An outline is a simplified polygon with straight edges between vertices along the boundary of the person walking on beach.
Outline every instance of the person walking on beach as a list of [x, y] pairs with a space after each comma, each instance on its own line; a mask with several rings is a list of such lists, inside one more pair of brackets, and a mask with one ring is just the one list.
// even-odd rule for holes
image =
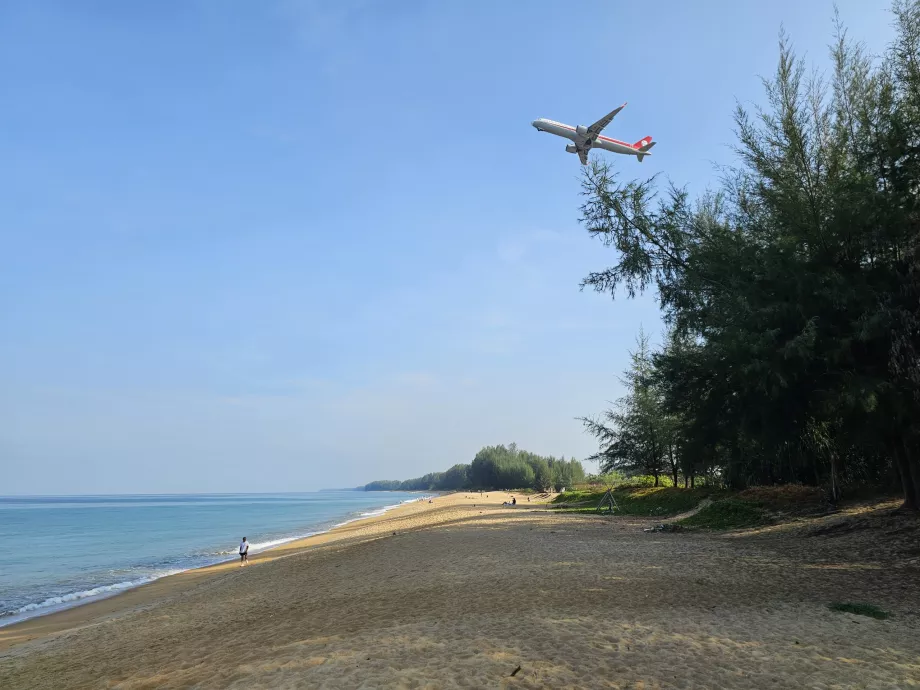
[[246, 564], [248, 564], [248, 556], [249, 544], [246, 537], [244, 536], [241, 543], [239, 547], [240, 563], [240, 567], [242, 567]]

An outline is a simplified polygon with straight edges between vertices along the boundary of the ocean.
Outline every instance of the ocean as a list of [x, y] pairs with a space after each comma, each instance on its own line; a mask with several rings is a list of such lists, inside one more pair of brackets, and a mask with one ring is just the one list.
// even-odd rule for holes
[[241, 537], [248, 536], [251, 554], [364, 517], [378, 515], [404, 502], [421, 499], [419, 493], [344, 491], [300, 493], [256, 494], [140, 495], [27, 497], [0, 497], [0, 540], [3, 544], [0, 566], [0, 626], [112, 595], [167, 575], [235, 558]]

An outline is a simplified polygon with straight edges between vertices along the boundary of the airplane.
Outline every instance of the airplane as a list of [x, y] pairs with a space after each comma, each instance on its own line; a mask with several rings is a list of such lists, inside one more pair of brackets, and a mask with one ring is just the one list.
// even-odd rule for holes
[[570, 153], [577, 153], [582, 165], [587, 165], [588, 155], [592, 148], [598, 148], [617, 153], [636, 156], [640, 164], [655, 144], [650, 135], [632, 144], [599, 135], [600, 133], [626, 105], [625, 102], [589, 127], [581, 125], [574, 127], [565, 124], [542, 118], [536, 120], [531, 123], [538, 131], [546, 132], [569, 139], [574, 143], [566, 146], [565, 150]]

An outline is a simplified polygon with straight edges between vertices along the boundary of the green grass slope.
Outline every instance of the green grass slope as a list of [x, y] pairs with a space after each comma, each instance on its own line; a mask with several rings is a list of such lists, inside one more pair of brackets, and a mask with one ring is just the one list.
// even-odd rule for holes
[[[704, 498], [714, 498], [720, 491], [708, 487], [691, 489], [667, 487], [618, 487], [612, 492], [619, 509], [614, 514], [653, 517], [666, 517], [675, 515], [694, 509]], [[607, 489], [569, 490], [556, 497], [553, 501], [553, 506], [568, 512], [593, 513]]]

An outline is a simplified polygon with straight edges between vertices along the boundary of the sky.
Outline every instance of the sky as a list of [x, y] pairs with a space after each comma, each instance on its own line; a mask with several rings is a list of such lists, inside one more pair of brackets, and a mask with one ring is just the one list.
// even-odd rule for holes
[[[774, 71], [780, 25], [815, 65], [826, 69], [834, 6], [825, 0], [600, 2], [372, 1], [171, 1], [142, 3], [37, 0], [0, 5], [0, 494], [34, 494], [303, 491], [415, 476], [467, 461], [484, 445], [513, 442], [536, 453], [583, 458], [597, 449], [576, 418], [599, 412], [622, 393], [618, 379], [640, 326], [657, 340], [661, 325], [654, 294], [630, 300], [578, 290], [583, 276], [612, 264], [616, 257], [579, 225], [580, 166], [561, 140], [529, 126], [538, 117], [588, 125], [625, 100], [630, 103], [605, 133], [631, 142], [653, 134], [658, 145], [644, 162], [603, 153], [626, 178], [659, 174], [698, 193], [717, 182], [716, 164], [730, 163], [734, 104], [762, 102], [761, 76]], [[891, 34], [887, 0], [839, 0], [838, 8], [852, 35], [880, 53]]]

